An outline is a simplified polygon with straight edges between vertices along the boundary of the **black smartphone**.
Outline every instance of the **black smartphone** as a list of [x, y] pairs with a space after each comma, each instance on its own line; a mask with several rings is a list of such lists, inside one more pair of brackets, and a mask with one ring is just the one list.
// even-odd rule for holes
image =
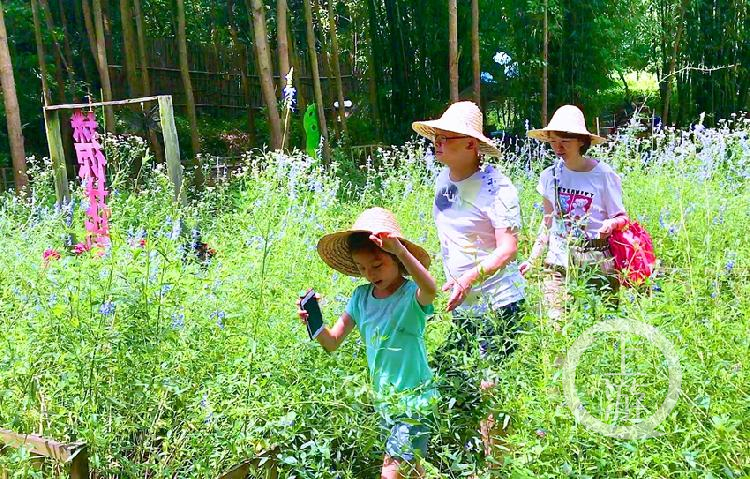
[[322, 314], [317, 300], [315, 296], [315, 291], [311, 289], [303, 296], [301, 298], [300, 307], [308, 312], [307, 325], [307, 330], [311, 340], [316, 338], [319, 333], [323, 330], [323, 323]]

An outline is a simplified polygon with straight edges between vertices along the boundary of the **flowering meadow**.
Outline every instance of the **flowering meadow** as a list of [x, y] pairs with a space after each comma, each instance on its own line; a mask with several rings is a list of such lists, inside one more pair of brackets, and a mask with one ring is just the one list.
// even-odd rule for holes
[[[390, 208], [400, 220], [406, 236], [426, 246], [434, 258], [431, 272], [442, 282], [438, 240], [432, 220], [433, 182], [439, 166], [424, 142], [389, 148], [361, 166], [340, 150], [328, 168], [302, 155], [248, 154], [245, 168], [228, 180], [218, 181], [184, 207], [173, 205], [171, 187], [163, 168], [144, 169], [135, 185], [127, 173], [130, 162], [147, 148], [138, 138], [109, 139], [111, 247], [83, 248], [85, 202], [78, 184], [72, 204], [56, 210], [49, 166], [41, 161], [33, 172], [33, 193], [23, 201], [7, 194], [0, 202], [0, 428], [39, 434], [60, 441], [86, 441], [95, 478], [213, 478], [264, 450], [279, 469], [279, 478], [374, 478], [381, 464], [382, 444], [368, 386], [364, 347], [355, 331], [334, 355], [309, 340], [295, 313], [298, 293], [312, 286], [323, 295], [322, 309], [329, 324], [341, 313], [358, 280], [335, 273], [320, 260], [314, 248], [321, 234], [349, 226], [360, 210], [373, 205]], [[499, 387], [483, 398], [475, 390], [483, 371], [474, 357], [448, 357], [461, 372], [458, 379], [441, 374], [443, 364], [435, 364], [443, 396], [426, 466], [428, 477], [556, 477], [737, 478], [750, 476], [750, 313], [750, 123], [735, 118], [708, 129], [698, 123], [690, 131], [624, 132], [607, 145], [592, 151], [622, 174], [627, 212], [651, 233], [660, 263], [658, 275], [641, 287], [621, 290], [619, 311], [609, 311], [574, 284], [569, 314], [560, 332], [551, 327], [540, 310], [540, 274], [530, 275], [526, 316], [515, 353], [495, 368]], [[586, 329], [612, 315], [652, 324], [677, 348], [683, 372], [679, 400], [652, 438], [625, 440], [600, 435], [577, 423], [563, 398], [560, 362], [573, 341]], [[577, 369], [578, 394], [593, 415], [634, 424], [657, 409], [666, 394], [666, 369], [658, 350], [643, 341], [610, 335], [593, 344]], [[521, 256], [528, 254], [541, 218], [536, 179], [552, 159], [540, 143], [511, 143], [499, 165], [519, 189], [523, 214]], [[492, 470], [481, 458], [476, 421], [489, 410], [506, 426], [500, 467]], [[644, 382], [631, 391], [627, 417], [612, 415], [623, 410], [615, 383], [601, 380], [608, 367], [619, 369], [622, 356]], [[15, 450], [0, 456], [0, 465], [14, 477], [65, 477], [59, 467], [32, 468], [27, 451]], [[453, 326], [439, 295], [436, 315], [428, 324], [428, 348], [431, 361]]]

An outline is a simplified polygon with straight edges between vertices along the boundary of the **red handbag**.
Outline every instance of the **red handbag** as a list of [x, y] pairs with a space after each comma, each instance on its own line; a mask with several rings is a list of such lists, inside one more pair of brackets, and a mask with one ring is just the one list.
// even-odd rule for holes
[[637, 222], [631, 220], [621, 229], [612, 233], [609, 237], [609, 246], [614, 259], [616, 269], [621, 273], [621, 282], [627, 286], [633, 286], [641, 284], [654, 273], [656, 258], [651, 237]]

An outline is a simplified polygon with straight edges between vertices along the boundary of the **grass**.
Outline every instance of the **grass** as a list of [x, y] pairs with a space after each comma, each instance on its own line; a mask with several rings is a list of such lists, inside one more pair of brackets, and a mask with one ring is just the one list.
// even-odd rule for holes
[[[249, 157], [246, 171], [230, 182], [213, 187], [183, 210], [171, 205], [169, 182], [161, 169], [146, 171], [137, 195], [124, 175], [112, 171], [112, 247], [101, 257], [66, 253], [65, 241], [82, 238], [83, 211], [79, 189], [73, 211], [52, 208], [52, 186], [43, 164], [36, 169], [32, 201], [22, 202], [7, 195], [0, 203], [0, 331], [0, 428], [43, 434], [60, 441], [87, 440], [96, 477], [212, 477], [262, 450], [276, 447], [281, 478], [374, 477], [383, 448], [370, 398], [363, 346], [355, 332], [334, 355], [308, 340], [294, 313], [297, 292], [313, 286], [324, 295], [323, 314], [332, 323], [358, 282], [333, 272], [318, 257], [314, 247], [321, 234], [348, 226], [363, 208], [378, 205], [394, 210], [408, 237], [424, 245], [436, 259], [430, 271], [442, 281], [438, 244], [431, 214], [435, 169], [420, 142], [389, 151], [363, 166], [349, 164], [342, 154], [329, 171], [301, 156]], [[546, 323], [539, 304], [540, 275], [530, 277], [525, 327], [515, 353], [496, 368], [500, 386], [476, 408], [465, 407], [479, 399], [475, 389], [482, 372], [474, 357], [453, 356], [467, 366], [461, 383], [445, 385], [428, 467], [430, 477], [467, 477], [474, 470], [484, 471], [477, 449], [475, 422], [488, 409], [509, 424], [501, 477], [746, 477], [750, 472], [749, 376], [750, 364], [750, 240], [745, 227], [750, 210], [750, 126], [732, 121], [715, 129], [669, 132], [645, 139], [629, 133], [596, 154], [622, 174], [627, 211], [651, 232], [661, 264], [660, 274], [647, 288], [623, 290], [618, 315], [656, 326], [677, 348], [683, 373], [679, 401], [651, 439], [624, 440], [598, 435], [577, 424], [563, 397], [560, 360], [578, 336], [605, 318], [603, 306], [575, 284], [568, 320], [559, 334]], [[658, 351], [638, 338], [604, 335], [591, 346], [578, 367], [576, 382], [581, 400], [598, 417], [628, 425], [657, 408], [665, 396], [665, 367]], [[522, 256], [529, 251], [540, 217], [535, 182], [550, 158], [538, 146], [527, 144], [510, 151], [502, 165], [519, 189], [525, 225], [521, 236]], [[619, 369], [624, 352], [630, 370], [645, 375], [632, 396], [638, 403], [625, 418], [614, 408], [620, 383], [604, 374]], [[55, 477], [56, 470], [34, 471], [24, 451], [0, 457], [0, 466], [21, 477]], [[451, 327], [448, 316], [440, 312], [428, 325], [428, 346], [431, 357]], [[208, 261], [200, 261], [192, 252], [193, 229], [218, 253]], [[138, 153], [131, 139], [120, 147], [120, 160]], [[46, 264], [41, 257], [46, 248], [56, 248], [63, 256]], [[441, 312], [447, 298], [440, 296], [436, 305]]]

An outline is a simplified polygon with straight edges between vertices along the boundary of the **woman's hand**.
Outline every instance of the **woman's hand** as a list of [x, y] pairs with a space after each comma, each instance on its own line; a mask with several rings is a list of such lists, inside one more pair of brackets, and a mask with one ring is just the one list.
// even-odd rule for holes
[[618, 216], [614, 218], [610, 218], [603, 221], [599, 234], [602, 239], [606, 238], [616, 231], [622, 229], [629, 221], [628, 217], [623, 215], [624, 216]]
[[398, 237], [388, 232], [372, 233], [369, 238], [372, 241], [379, 247], [386, 252], [398, 256], [401, 252], [405, 250], [405, 246], [401, 242]]
[[528, 271], [532, 269], [533, 266], [531, 262], [527, 260], [528, 261], [523, 261], [519, 266], [519, 271], [522, 276], [525, 276]]

